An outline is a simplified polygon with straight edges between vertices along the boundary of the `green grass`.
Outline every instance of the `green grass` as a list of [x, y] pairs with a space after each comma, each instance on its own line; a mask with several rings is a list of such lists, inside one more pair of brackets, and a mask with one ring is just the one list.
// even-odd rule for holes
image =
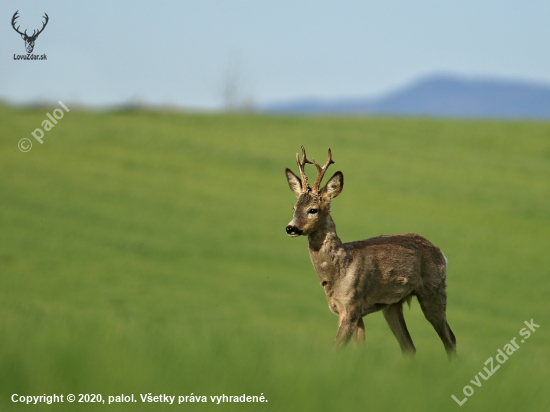
[[[104, 397], [123, 394], [216, 395], [265, 395], [268, 404], [190, 404], [179, 406], [192, 410], [257, 410], [334, 411], [338, 410], [405, 411], [541, 411], [550, 409], [550, 395], [546, 389], [550, 364], [550, 284], [550, 123], [428, 120], [197, 115], [155, 112], [81, 112], [72, 109], [45, 137], [42, 146], [29, 135], [44, 120], [47, 109], [17, 110], [0, 105], [0, 410], [146, 410], [177, 407], [142, 403], [106, 405], [72, 404], [22, 406], [11, 402], [12, 395], [101, 393]], [[290, 239], [284, 234], [295, 198], [286, 186], [284, 167], [296, 168], [294, 156], [303, 142], [310, 156], [322, 162], [330, 145], [336, 164], [330, 169], [344, 171], [345, 191], [333, 203], [333, 217], [343, 242], [390, 233], [419, 232], [441, 248], [448, 258], [448, 320], [457, 338], [459, 359], [449, 364], [442, 344], [415, 301], [405, 316], [418, 352], [414, 362], [403, 361], [397, 343], [379, 312], [365, 318], [367, 337], [364, 349], [351, 346], [338, 353], [330, 352], [338, 320], [328, 309], [324, 294], [309, 259], [306, 238]], [[469, 382], [491, 357], [520, 331], [531, 318], [541, 326], [480, 389]], [[451, 398], [452, 393], [461, 400], [464, 385], [474, 386], [475, 394], [460, 408]], [[25, 136], [33, 140], [32, 151], [21, 154], [16, 143]]]

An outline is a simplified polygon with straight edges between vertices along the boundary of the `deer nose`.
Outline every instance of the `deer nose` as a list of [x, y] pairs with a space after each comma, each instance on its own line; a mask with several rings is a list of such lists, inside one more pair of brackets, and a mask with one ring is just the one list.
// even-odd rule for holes
[[301, 235], [302, 231], [296, 227], [291, 225], [289, 225], [286, 227], [286, 231], [288, 235]]

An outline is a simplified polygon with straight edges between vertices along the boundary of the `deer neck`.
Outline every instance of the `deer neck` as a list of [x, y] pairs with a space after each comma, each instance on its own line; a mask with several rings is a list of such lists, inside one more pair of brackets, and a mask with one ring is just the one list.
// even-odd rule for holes
[[340, 272], [343, 255], [345, 255], [342, 243], [336, 232], [335, 224], [330, 215], [329, 215], [322, 227], [308, 235], [310, 257], [314, 267], [322, 283], [334, 281], [340, 276]]

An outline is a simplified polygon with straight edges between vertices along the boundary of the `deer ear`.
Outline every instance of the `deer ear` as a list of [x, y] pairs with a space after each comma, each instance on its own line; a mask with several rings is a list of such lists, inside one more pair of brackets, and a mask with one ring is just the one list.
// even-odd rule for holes
[[329, 201], [338, 196], [341, 192], [343, 188], [344, 180], [342, 172], [338, 171], [332, 176], [322, 190], [320, 194], [322, 198], [329, 200]]
[[290, 190], [298, 197], [299, 197], [302, 191], [301, 183], [300, 179], [289, 169], [287, 167], [285, 171]]

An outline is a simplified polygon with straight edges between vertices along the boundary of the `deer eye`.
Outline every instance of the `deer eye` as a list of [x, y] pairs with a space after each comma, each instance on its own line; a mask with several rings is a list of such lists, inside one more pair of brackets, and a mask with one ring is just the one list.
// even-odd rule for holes
[[315, 214], [319, 211], [316, 209], [311, 209], [307, 212], [311, 214]]

